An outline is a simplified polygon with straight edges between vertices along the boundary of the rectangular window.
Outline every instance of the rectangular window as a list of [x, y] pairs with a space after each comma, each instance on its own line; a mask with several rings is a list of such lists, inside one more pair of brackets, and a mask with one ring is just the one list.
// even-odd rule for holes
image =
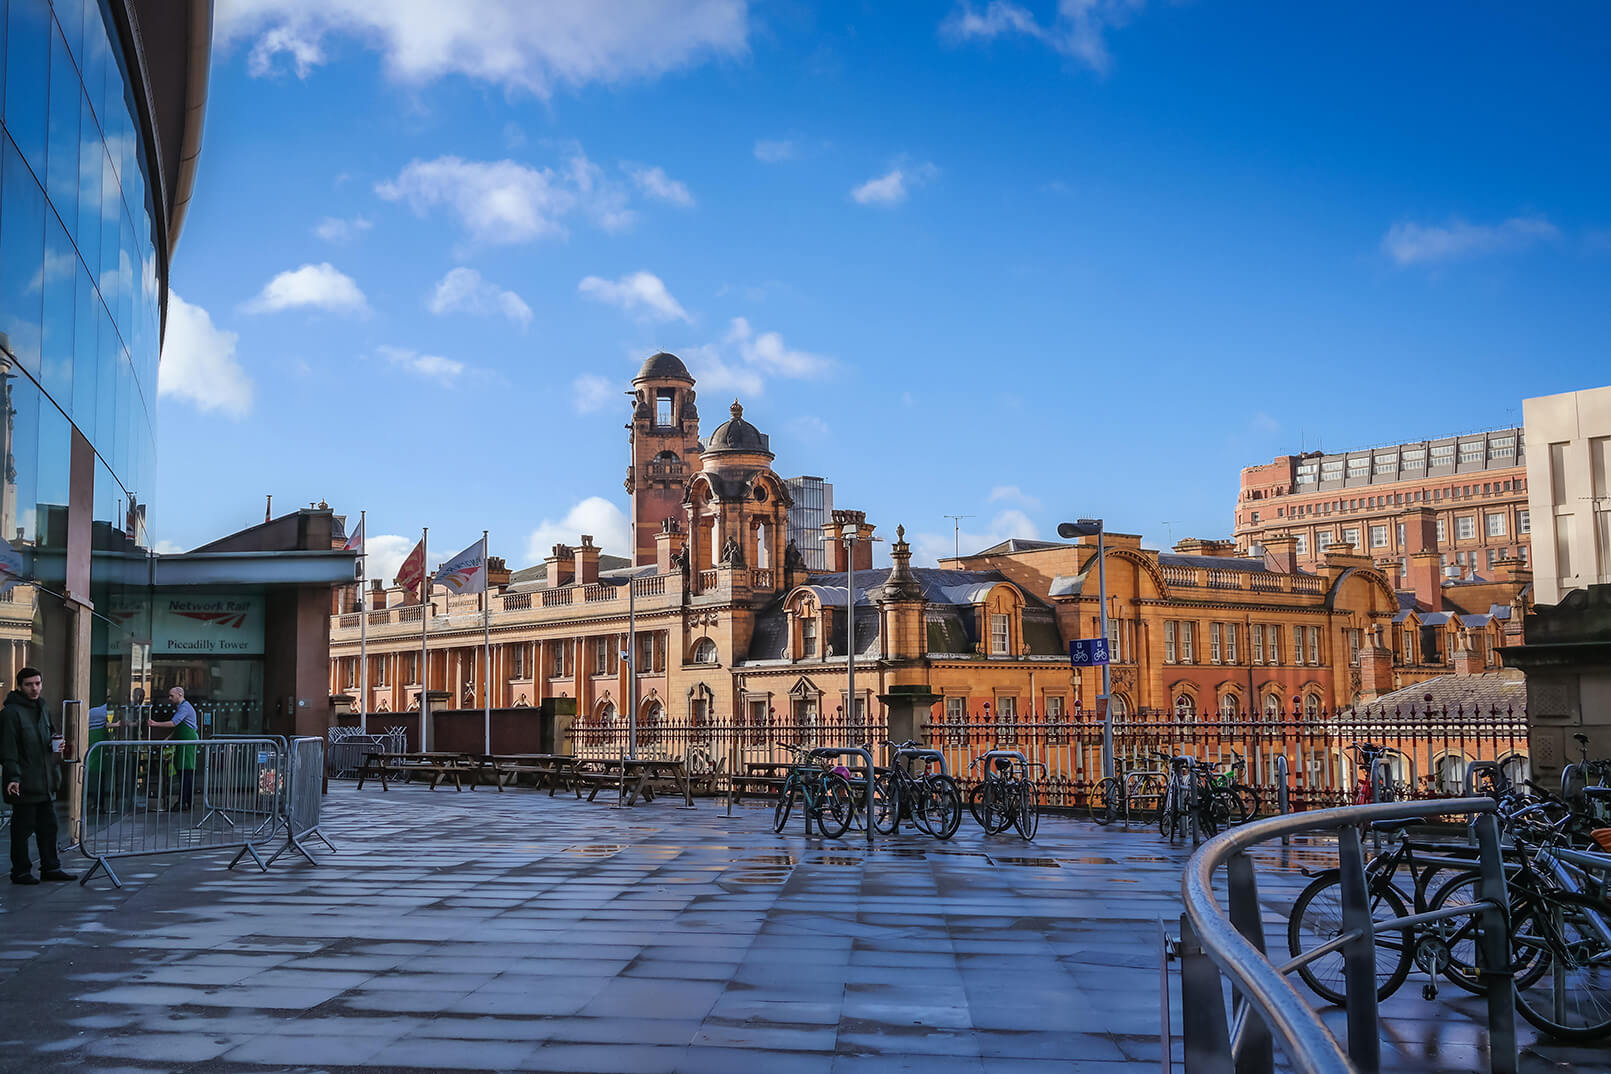
[[355, 658], [350, 658], [343, 661], [346, 673], [346, 687], [351, 688], [356, 688], [358, 684], [358, 660]]
[[1446, 530], [1446, 520], [1440, 518], [1436, 522], [1436, 540], [1441, 544], [1447, 541]]
[[1357, 552], [1361, 550], [1360, 539], [1360, 532], [1358, 528], [1348, 528], [1343, 530], [1343, 542], [1353, 546], [1353, 550]]
[[1320, 628], [1310, 626], [1308, 632], [1309, 663], [1317, 667], [1320, 663]]
[[1108, 623], [1109, 657], [1111, 663], [1122, 662], [1121, 641], [1121, 622], [1115, 618], [1109, 618]]
[[419, 681], [419, 654], [410, 653], [405, 656], [403, 665], [406, 685], [417, 685]]
[[1059, 695], [1053, 695], [1046, 698], [1046, 715], [1050, 718], [1056, 719], [1061, 718], [1065, 715], [1065, 702], [1063, 697]]
[[1252, 659], [1253, 664], [1264, 663], [1264, 627], [1260, 624], [1254, 624], [1251, 628], [1252, 650], [1253, 654]]
[[1272, 625], [1268, 631], [1268, 663], [1273, 664], [1280, 664], [1280, 628]]
[[1176, 636], [1177, 626], [1175, 621], [1165, 621], [1164, 626], [1165, 651], [1164, 658], [1166, 663], [1177, 663], [1176, 642]]
[[1405, 523], [1398, 523], [1396, 529], [1397, 546], [1401, 549], [1406, 547], [1407, 529]]
[[658, 427], [669, 428], [674, 424], [672, 411], [673, 403], [673, 395], [669, 392], [663, 391], [657, 394], [656, 400], [655, 423]]
[[609, 640], [601, 638], [594, 641], [594, 675], [605, 675], [608, 670], [608, 654]]
[[1361, 631], [1358, 629], [1351, 629], [1347, 631], [1349, 644], [1351, 666], [1358, 666], [1359, 662], [1359, 654], [1361, 646]]
[[509, 679], [514, 680], [519, 680], [527, 678], [527, 651], [528, 647], [524, 644], [517, 644], [509, 647], [508, 651], [509, 659]]
[[1181, 644], [1181, 658], [1184, 663], [1195, 663], [1194, 648], [1194, 622], [1186, 621], [1181, 624], [1180, 640]]
[[1489, 446], [1492, 457], [1496, 459], [1511, 458], [1515, 455], [1515, 444], [1514, 437], [1506, 437], [1490, 439]]
[[1238, 662], [1237, 628], [1236, 624], [1226, 624], [1226, 662], [1233, 664]]
[[1222, 662], [1222, 624], [1213, 621], [1210, 625], [1210, 661], [1216, 665]]
[[960, 721], [964, 719], [966, 714], [965, 710], [966, 698], [955, 696], [947, 696], [945, 700], [945, 717], [951, 721]]
[[1474, 516], [1460, 516], [1456, 519], [1457, 539], [1462, 540], [1472, 539], [1476, 537], [1476, 522]]
[[1009, 616], [1002, 614], [991, 614], [991, 655], [1004, 656], [1009, 654]]
[[998, 696], [997, 711], [999, 716], [1007, 718], [1017, 717], [1017, 698], [1014, 696]]
[[1293, 626], [1293, 655], [1294, 663], [1303, 664], [1305, 659], [1304, 638], [1304, 628], [1300, 626]]
[[551, 647], [552, 659], [551, 663], [552, 667], [551, 673], [553, 677], [565, 677], [571, 674], [571, 639], [565, 639], [552, 643]]
[[1306, 555], [1308, 551], [1306, 534], [1300, 533], [1295, 536], [1295, 553], [1299, 555]]
[[1388, 527], [1385, 525], [1372, 525], [1370, 528], [1370, 539], [1372, 548], [1379, 548], [1388, 546]]
[[818, 624], [815, 617], [808, 617], [801, 620], [802, 657], [807, 658], [814, 658], [817, 654]]
[[638, 649], [635, 662], [635, 670], [638, 674], [651, 673], [654, 669], [654, 635], [645, 633], [637, 637]]
[[1490, 537], [1504, 536], [1507, 532], [1506, 519], [1504, 513], [1488, 513], [1486, 517], [1486, 534]]
[[1529, 510], [1524, 509], [1517, 512], [1517, 533], [1523, 535], [1530, 534], [1530, 514]]
[[1402, 454], [1402, 464], [1405, 469], [1424, 469], [1426, 460], [1425, 449], [1406, 449]]
[[1490, 546], [1486, 551], [1487, 566], [1490, 570], [1494, 567], [1498, 551], [1499, 550]]
[[1484, 451], [1484, 443], [1480, 442], [1462, 442], [1459, 446], [1459, 461], [1461, 465], [1475, 465], [1483, 463]]
[[1328, 547], [1332, 542], [1332, 533], [1328, 530], [1317, 531], [1316, 538], [1316, 546], [1317, 552], [1324, 553]]
[[1402, 633], [1402, 663], [1411, 664], [1415, 663], [1414, 654], [1414, 629], [1406, 627]]

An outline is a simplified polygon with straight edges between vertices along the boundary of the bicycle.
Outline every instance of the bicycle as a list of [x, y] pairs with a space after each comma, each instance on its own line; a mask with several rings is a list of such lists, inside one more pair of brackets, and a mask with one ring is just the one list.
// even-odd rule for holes
[[982, 761], [986, 762], [983, 778], [970, 792], [968, 802], [970, 812], [987, 834], [1000, 834], [1013, 826], [1024, 840], [1033, 840], [1037, 832], [1040, 815], [1039, 790], [1030, 773], [1037, 767], [1044, 777], [1048, 769], [1042, 762], [1030, 762], [1016, 751], [989, 751], [970, 762], [970, 771]]
[[841, 772], [827, 768], [812, 751], [796, 744], [774, 743], [795, 757], [774, 806], [773, 828], [775, 833], [782, 834], [798, 801], [806, 821], [806, 835], [810, 835], [811, 823], [815, 821], [820, 834], [828, 838], [839, 838], [849, 826], [855, 812], [854, 795], [849, 782]]
[[1170, 773], [1159, 818], [1160, 834], [1171, 841], [1178, 835], [1184, 834], [1194, 820], [1198, 837], [1208, 837], [1216, 834], [1220, 825], [1219, 816], [1243, 819], [1240, 800], [1229, 794], [1218, 795], [1207, 784], [1208, 776], [1212, 774], [1212, 765], [1189, 756], [1173, 756], [1158, 754], [1168, 760]]
[[1213, 772], [1209, 777], [1208, 784], [1212, 793], [1216, 795], [1234, 796], [1240, 802], [1239, 819], [1234, 819], [1239, 813], [1227, 807], [1222, 813], [1217, 810], [1216, 818], [1222, 827], [1246, 822], [1257, 818], [1260, 807], [1260, 796], [1258, 790], [1244, 782], [1246, 759], [1232, 748], [1233, 761], [1227, 770]]
[[1150, 770], [1138, 769], [1103, 778], [1088, 796], [1088, 808], [1092, 821], [1104, 826], [1120, 815], [1128, 825], [1134, 802], [1151, 801], [1154, 809], [1160, 808], [1164, 800], [1166, 774], [1162, 769]]
[[[890, 752], [890, 766], [875, 769], [871, 823], [876, 831], [883, 834], [892, 834], [897, 831], [901, 818], [910, 819], [921, 831], [938, 839], [951, 839], [961, 823], [962, 795], [954, 779], [944, 772], [928, 771], [927, 766], [941, 755], [911, 740], [898, 744], [886, 740], [883, 744]], [[914, 775], [905, 764], [911, 760], [923, 760], [925, 767], [921, 775]]]
[[1348, 748], [1359, 755], [1357, 766], [1361, 773], [1356, 787], [1353, 805], [1393, 802], [1402, 798], [1408, 798], [1395, 783], [1388, 768], [1382, 763], [1388, 748], [1370, 743], [1355, 742]]

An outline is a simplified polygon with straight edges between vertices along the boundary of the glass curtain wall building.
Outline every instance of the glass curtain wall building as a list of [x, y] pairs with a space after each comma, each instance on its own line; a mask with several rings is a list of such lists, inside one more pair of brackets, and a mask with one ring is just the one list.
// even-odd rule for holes
[[[0, 672], [8, 687], [17, 668], [32, 663], [46, 675], [47, 698], [78, 700], [82, 706], [139, 704], [150, 693], [151, 609], [146, 503], [154, 482], [157, 374], [167, 297], [169, 261], [189, 196], [199, 144], [213, 12], [206, 0], [0, 0], [0, 411], [0, 450]], [[81, 722], [71, 713], [52, 713], [70, 727]]]

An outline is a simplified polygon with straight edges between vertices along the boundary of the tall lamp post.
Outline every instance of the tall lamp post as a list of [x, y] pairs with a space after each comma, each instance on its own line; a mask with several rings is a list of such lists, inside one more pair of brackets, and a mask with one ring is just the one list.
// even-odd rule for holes
[[[1060, 523], [1058, 527], [1059, 536], [1065, 539], [1094, 534], [1097, 538], [1097, 562], [1100, 606], [1099, 635], [1105, 642], [1110, 638], [1105, 583], [1105, 546], [1104, 523], [1102, 519], [1080, 519], [1075, 522]], [[1110, 690], [1110, 668], [1108, 660], [1101, 663], [1101, 687], [1098, 699], [1103, 718], [1102, 764], [1104, 778], [1115, 775]]]

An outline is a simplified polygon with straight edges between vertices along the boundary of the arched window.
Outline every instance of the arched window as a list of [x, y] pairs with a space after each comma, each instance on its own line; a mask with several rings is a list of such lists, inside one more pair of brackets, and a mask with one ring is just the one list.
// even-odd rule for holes
[[1176, 697], [1174, 704], [1175, 714], [1179, 720], [1190, 720], [1195, 718], [1195, 702], [1189, 694], [1182, 693]]
[[1448, 753], [1438, 759], [1436, 766], [1437, 788], [1438, 792], [1445, 795], [1458, 795], [1463, 793], [1465, 776], [1468, 760], [1462, 753]]
[[1228, 691], [1221, 696], [1219, 709], [1221, 718], [1228, 721], [1235, 719], [1238, 713], [1238, 697], [1233, 693]]
[[696, 643], [693, 653], [693, 664], [714, 664], [718, 662], [718, 652], [716, 644], [710, 638], [702, 638]]
[[768, 544], [768, 531], [765, 523], [759, 523], [756, 528], [756, 547], [755, 566], [759, 569], [764, 569], [770, 567], [770, 560]]
[[1266, 719], [1273, 721], [1279, 719], [1282, 713], [1282, 705], [1280, 695], [1274, 692], [1270, 692], [1265, 695], [1263, 708]]
[[1110, 696], [1108, 705], [1109, 711], [1114, 718], [1122, 717], [1127, 715], [1129, 711], [1129, 703], [1123, 694], [1114, 694]]
[[607, 725], [613, 725], [617, 719], [617, 711], [615, 705], [611, 702], [605, 702], [599, 709], [600, 723]]
[[1319, 695], [1314, 693], [1305, 694], [1304, 705], [1304, 712], [1306, 717], [1310, 719], [1316, 718], [1320, 715], [1321, 709], [1321, 703]]

